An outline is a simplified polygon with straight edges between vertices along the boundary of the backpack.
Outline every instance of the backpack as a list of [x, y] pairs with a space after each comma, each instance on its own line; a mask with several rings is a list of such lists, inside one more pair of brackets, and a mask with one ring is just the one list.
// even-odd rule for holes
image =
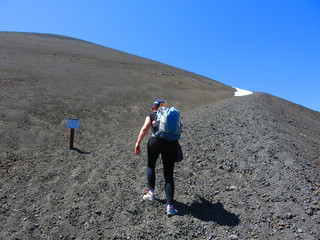
[[168, 108], [164, 107], [160, 107], [156, 115], [156, 121], [155, 125], [157, 126], [157, 130], [154, 134], [156, 137], [165, 139], [169, 141], [178, 140], [180, 139], [181, 133], [180, 112], [179, 110], [173, 107]]

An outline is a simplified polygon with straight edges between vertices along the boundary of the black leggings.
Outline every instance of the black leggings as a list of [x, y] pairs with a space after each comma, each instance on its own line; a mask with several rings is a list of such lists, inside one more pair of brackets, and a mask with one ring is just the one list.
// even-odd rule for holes
[[148, 141], [148, 146], [147, 150], [148, 154], [147, 173], [147, 178], [149, 189], [155, 189], [155, 183], [156, 179], [155, 168], [156, 162], [161, 152], [163, 164], [165, 183], [165, 187], [166, 197], [167, 204], [172, 204], [174, 195], [174, 181], [173, 176], [175, 159], [177, 158], [177, 141], [168, 141], [154, 137], [150, 137]]

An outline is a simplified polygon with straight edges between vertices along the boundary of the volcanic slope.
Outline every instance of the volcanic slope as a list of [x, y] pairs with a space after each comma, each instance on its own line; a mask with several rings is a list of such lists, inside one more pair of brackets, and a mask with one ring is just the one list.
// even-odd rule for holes
[[[111, 89], [113, 85], [104, 80], [87, 80], [88, 92], [83, 89], [85, 78], [77, 86], [76, 79], [57, 82], [47, 70], [43, 74], [39, 69], [31, 75], [16, 56], [21, 72], [10, 71], [20, 77], [15, 78], [7, 72], [2, 73], [1, 90], [1, 127], [0, 184], [0, 239], [233, 239], [319, 239], [319, 155], [320, 113], [302, 107], [266, 94], [257, 93], [247, 96], [231, 98], [232, 88], [181, 70], [175, 70], [191, 82], [188, 89], [173, 88], [171, 94], [165, 93], [170, 103], [181, 107], [183, 118], [183, 134], [181, 142], [186, 158], [176, 165], [175, 176], [176, 184], [175, 205], [181, 215], [169, 218], [164, 214], [165, 204], [164, 183], [160, 158], [157, 167], [157, 201], [142, 202], [142, 196], [146, 187], [145, 171], [146, 151], [146, 139], [143, 143], [141, 157], [133, 157], [133, 147], [138, 133], [154, 97], [146, 89], [138, 90], [140, 85], [132, 85], [128, 95], [119, 87], [113, 96], [94, 94], [105, 87]], [[74, 152], [67, 149], [68, 132], [65, 128], [65, 118], [80, 117], [80, 129], [76, 129]], [[90, 43], [51, 36], [22, 34], [21, 36], [41, 39], [45, 42], [70, 41], [86, 46]], [[140, 60], [158, 66], [160, 83], [168, 77], [162, 74], [162, 68], [174, 68], [147, 60]], [[194, 89], [194, 93], [180, 100], [178, 95]], [[133, 102], [136, 110], [131, 110], [125, 105]], [[123, 54], [136, 61], [141, 58]], [[6, 52], [6, 60], [10, 59], [10, 53]], [[92, 46], [102, 51], [104, 47]], [[126, 116], [133, 116], [137, 119], [132, 120]], [[35, 78], [38, 84], [31, 84]], [[202, 96], [197, 95], [198, 91], [203, 92]], [[159, 86], [164, 89], [167, 83]], [[53, 70], [56, 63], [52, 60]], [[35, 41], [35, 48], [40, 49]], [[5, 64], [1, 64], [2, 72]], [[140, 103], [139, 98], [146, 102]]]
[[98, 113], [91, 113], [88, 109], [95, 105], [104, 105], [102, 117], [110, 122], [117, 122], [114, 116], [110, 117], [106, 112], [110, 109], [112, 115], [116, 115], [116, 110], [123, 115], [125, 111], [134, 116], [143, 112], [146, 107], [150, 108], [150, 102], [160, 96], [182, 109], [189, 109], [210, 102], [233, 96], [235, 89], [210, 79], [157, 62], [80, 40], [56, 35], [17, 33], [0, 32], [0, 61], [1, 97], [2, 107], [10, 107], [17, 111], [21, 108], [33, 108], [40, 115], [42, 110], [37, 108], [38, 101], [43, 101], [46, 108], [43, 110], [50, 112], [50, 107], [61, 105], [59, 111], [69, 115], [73, 114], [78, 116], [84, 111], [85, 116]]
[[146, 109], [150, 109], [154, 100], [161, 97], [171, 104], [185, 111], [204, 104], [233, 96], [235, 89], [210, 79], [179, 69], [153, 61], [80, 40], [62, 36], [43, 34], [0, 32], [0, 108], [1, 112], [0, 121], [1, 136], [0, 157], [6, 158], [10, 155], [15, 155], [22, 151], [32, 153], [34, 148], [51, 147], [54, 141], [60, 139], [61, 144], [58, 148], [65, 147], [65, 123], [67, 118], [79, 118], [87, 140], [91, 143], [97, 140], [96, 133], [101, 131], [132, 127], [139, 123]]
[[[15, 159], [8, 170], [2, 175], [1, 198], [1, 238], [8, 239], [189, 239], [319, 239], [319, 233], [319, 131], [320, 118], [318, 113], [266, 94], [256, 93], [252, 95], [224, 100], [207, 106], [199, 107], [195, 111], [183, 114], [184, 131], [181, 142], [186, 158], [176, 165], [175, 176], [176, 185], [175, 204], [181, 215], [169, 218], [164, 214], [165, 204], [164, 184], [160, 159], [157, 168], [157, 202], [142, 202], [142, 196], [146, 187], [145, 173], [146, 141], [142, 147], [143, 151], [141, 157], [133, 157], [132, 150], [139, 129], [130, 128], [117, 134], [97, 134], [101, 139], [99, 144], [92, 144], [89, 152], [54, 149], [46, 149], [34, 154], [34, 158]], [[79, 146], [85, 143], [79, 130]]]

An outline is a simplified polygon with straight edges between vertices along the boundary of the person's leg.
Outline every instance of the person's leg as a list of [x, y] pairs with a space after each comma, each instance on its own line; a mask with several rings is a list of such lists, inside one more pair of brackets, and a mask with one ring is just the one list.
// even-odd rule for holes
[[176, 144], [172, 142], [165, 142], [162, 147], [162, 155], [164, 172], [165, 184], [166, 199], [167, 205], [171, 205], [173, 204], [174, 192], [174, 177], [173, 179], [174, 168], [175, 158], [177, 157]]
[[148, 157], [147, 164], [147, 179], [149, 190], [154, 190], [155, 188], [156, 175], [155, 172], [155, 167], [157, 159], [159, 156], [160, 152], [158, 144], [157, 139], [153, 137], [149, 138], [147, 150]]
[[174, 167], [174, 161], [167, 160], [163, 160], [164, 169], [165, 185], [166, 199], [167, 205], [171, 205], [173, 204], [174, 192], [174, 181], [173, 177]]

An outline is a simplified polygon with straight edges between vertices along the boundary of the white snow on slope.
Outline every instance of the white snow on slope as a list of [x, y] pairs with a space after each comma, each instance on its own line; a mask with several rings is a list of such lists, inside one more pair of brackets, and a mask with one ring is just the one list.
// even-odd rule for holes
[[234, 88], [238, 91], [234, 92], [234, 96], [243, 96], [252, 94], [253, 92], [245, 90], [239, 88], [233, 87]]

